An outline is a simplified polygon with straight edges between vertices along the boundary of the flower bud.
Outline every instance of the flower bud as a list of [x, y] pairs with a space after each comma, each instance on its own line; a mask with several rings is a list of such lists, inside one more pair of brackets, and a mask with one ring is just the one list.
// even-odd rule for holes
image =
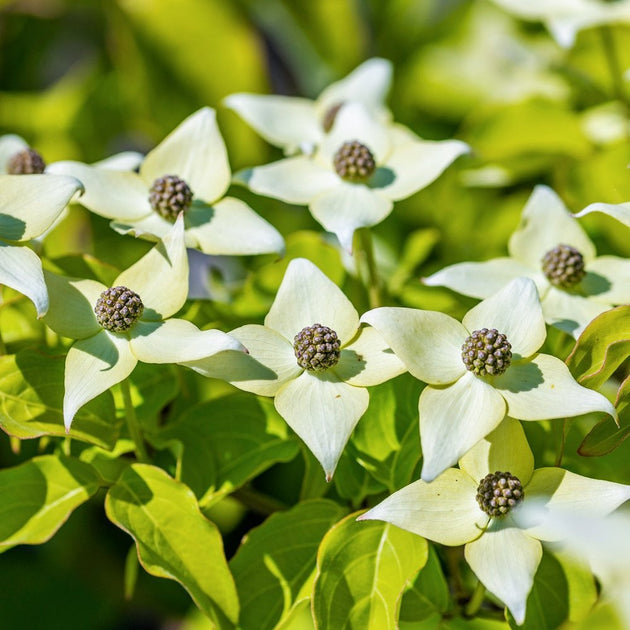
[[150, 190], [149, 199], [150, 204], [153, 209], [164, 218], [171, 222], [175, 221], [180, 212], [184, 212], [190, 207], [193, 197], [193, 192], [185, 181], [174, 175], [165, 175], [155, 180]]
[[294, 350], [298, 365], [304, 369], [311, 371], [323, 371], [337, 364], [340, 356], [340, 342], [335, 331], [326, 326], [317, 323], [311, 326], [303, 328], [294, 338]]
[[510, 365], [512, 356], [511, 345], [507, 340], [506, 336], [493, 329], [484, 328], [473, 332], [462, 345], [462, 359], [467, 369], [480, 376], [493, 375], [499, 375], [505, 372]]
[[487, 475], [481, 480], [477, 490], [476, 499], [481, 509], [487, 514], [492, 517], [501, 517], [507, 515], [509, 511], [524, 499], [524, 493], [522, 485], [519, 479], [515, 476], [508, 472], [503, 472], [497, 471]]
[[144, 306], [138, 294], [123, 286], [116, 286], [103, 291], [98, 299], [94, 309], [98, 323], [105, 329], [112, 332], [121, 333], [126, 331], [132, 327], [141, 316], [144, 310]]
[[7, 162], [7, 173], [16, 175], [25, 174], [41, 174], [44, 172], [46, 165], [41, 155], [33, 149], [27, 148], [12, 155]]
[[333, 159], [335, 171], [342, 179], [353, 182], [359, 182], [367, 180], [375, 171], [376, 167], [373, 155], [368, 147], [355, 140], [344, 143], [335, 154]]

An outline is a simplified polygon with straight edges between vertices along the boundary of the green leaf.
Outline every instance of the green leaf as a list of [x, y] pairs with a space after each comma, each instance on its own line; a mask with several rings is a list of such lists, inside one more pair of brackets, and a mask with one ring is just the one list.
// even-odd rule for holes
[[313, 613], [319, 629], [338, 628], [365, 630], [387, 630], [396, 628], [401, 596], [406, 584], [428, 561], [428, 544], [423, 538], [381, 521], [356, 522], [356, 514], [352, 514], [331, 529], [322, 542], [318, 555], [318, 571], [313, 590]]
[[258, 398], [242, 391], [231, 395], [205, 402], [191, 407], [181, 415], [180, 420], [149, 437], [151, 441], [157, 448], [171, 448], [177, 457], [181, 452], [180, 479], [190, 487], [198, 498], [204, 509], [275, 463], [289, 461], [297, 455], [299, 448], [288, 427], [275, 410], [271, 399]]
[[242, 606], [240, 625], [243, 630], [271, 630], [286, 619], [299, 601], [305, 599], [315, 571], [317, 550], [324, 535], [345, 513], [344, 509], [332, 501], [320, 499], [303, 502], [287, 512], [273, 514], [261, 525], [248, 533], [237, 553], [230, 562]]
[[110, 488], [105, 501], [106, 514], [112, 522], [130, 534], [136, 541], [140, 563], [152, 575], [176, 580], [186, 589], [199, 608], [219, 625], [227, 620], [235, 624], [238, 617], [239, 604], [235, 586], [224, 555], [222, 539], [217, 527], [202, 515], [194, 495], [189, 488], [171, 478], [161, 469], [146, 464], [135, 464], [128, 468], [121, 476], [116, 484]]
[[421, 387], [417, 380], [409, 374], [403, 374], [397, 378], [370, 389], [370, 406], [358, 424], [346, 450], [347, 454], [340, 463], [343, 469], [363, 468], [379, 485], [368, 482], [358, 470], [354, 470], [353, 478], [360, 483], [352, 483], [352, 478], [341, 479], [338, 484], [338, 488], [343, 497], [355, 499], [357, 505], [368, 494], [380, 491], [380, 484], [387, 488], [391, 493], [406, 485], [417, 476], [420, 453], [417, 400]]
[[534, 584], [527, 600], [527, 608], [525, 622], [521, 625], [516, 624], [511, 614], [507, 612], [508, 621], [512, 630], [555, 630], [567, 619], [569, 611], [568, 599], [569, 595], [569, 589], [567, 579], [561, 565], [555, 557], [548, 553], [544, 553], [535, 577]]
[[[64, 387], [64, 371], [65, 359], [61, 357], [49, 357], [32, 350], [23, 350], [14, 355], [0, 356], [0, 426], [7, 434], [22, 439], [35, 438], [43, 435], [66, 436], [63, 420], [62, 407]], [[77, 414], [71, 433], [71, 437], [108, 449], [114, 448], [119, 431], [119, 424], [116, 420], [112, 397], [109, 393], [105, 393], [84, 406]]]
[[100, 479], [92, 467], [87, 464], [71, 458], [52, 455], [38, 456], [21, 465], [0, 471], [0, 553], [19, 544], [40, 544], [50, 539], [67, 519], [73, 510], [92, 496], [100, 487]]
[[569, 611], [568, 619], [572, 622], [578, 622], [585, 618], [597, 601], [598, 597], [597, 589], [594, 577], [587, 564], [578, 562], [573, 554], [560, 549], [554, 550], [554, 555], [562, 567], [567, 582]]
[[601, 386], [630, 354], [630, 306], [624, 305], [605, 312], [594, 319], [581, 334], [572, 352], [567, 359], [567, 365], [576, 379], [584, 386], [596, 389]]
[[626, 377], [618, 391], [615, 406], [618, 412], [619, 427], [608, 417], [604, 418], [596, 424], [584, 438], [578, 449], [580, 455], [588, 457], [597, 457], [609, 454], [621, 445], [630, 434], [630, 377]]
[[400, 612], [400, 622], [406, 621], [410, 622], [423, 621], [438, 613], [440, 618], [449, 608], [451, 602], [449, 588], [437, 555], [433, 546], [429, 545], [427, 562], [408, 589], [404, 592]]

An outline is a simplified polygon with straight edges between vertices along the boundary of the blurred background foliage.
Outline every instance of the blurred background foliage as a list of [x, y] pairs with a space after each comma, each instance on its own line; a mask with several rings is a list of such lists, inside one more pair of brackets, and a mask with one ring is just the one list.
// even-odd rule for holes
[[[473, 302], [443, 289], [423, 287], [418, 279], [450, 263], [505, 255], [507, 240], [535, 183], [551, 185], [574, 212], [595, 201], [617, 203], [630, 200], [629, 86], [618, 72], [630, 67], [630, 28], [609, 28], [617, 58], [611, 64], [600, 28], [581, 32], [572, 51], [560, 50], [540, 24], [519, 22], [483, 0], [21, 0], [0, 0], [0, 132], [21, 134], [49, 163], [66, 158], [93, 162], [125, 149], [147, 152], [188, 115], [206, 104], [216, 108], [234, 171], [281, 157], [221, 103], [232, 92], [276, 93], [314, 97], [330, 82], [342, 77], [367, 58], [380, 55], [394, 62], [394, 81], [389, 101], [395, 119], [427, 139], [460, 138], [473, 148], [430, 187], [396, 205], [393, 215], [374, 229], [378, 260], [385, 279], [390, 303], [445, 311], [459, 317]], [[0, 556], [0, 619], [3, 628], [202, 628], [195, 614], [180, 626], [191, 600], [176, 583], [154, 578], [140, 571], [133, 602], [125, 602], [121, 576], [131, 540], [107, 521], [97, 500], [79, 509], [49, 544], [31, 548], [21, 547]], [[187, 316], [201, 326], [218, 325], [227, 330], [246, 321], [261, 321], [284, 273], [269, 256], [233, 263], [218, 264], [221, 301], [190, 304]], [[236, 189], [232, 193], [245, 199], [287, 237], [288, 256], [309, 255], [345, 289], [360, 311], [368, 305], [351, 267], [306, 211]], [[46, 253], [73, 268], [72, 255], [83, 252], [115, 267], [136, 260], [149, 245], [114, 234], [103, 220], [75, 207], [46, 244]], [[592, 214], [583, 222], [601, 253], [630, 256], [630, 241], [611, 219]], [[222, 502], [213, 516], [226, 532], [227, 554], [233, 554], [240, 536], [251, 526], [236, 503]], [[37, 453], [36, 441], [24, 442], [18, 454], [5, 437], [0, 442], [0, 464], [11, 466]], [[261, 483], [281, 485], [293, 472], [290, 464], [272, 469]], [[527, 428], [538, 453], [545, 453], [546, 423]], [[610, 479], [629, 482], [615, 476], [615, 461], [626, 454], [621, 450], [600, 460]], [[7, 308], [0, 315], [2, 327], [25, 325], [19, 315]], [[566, 448], [573, 469], [588, 475], [590, 465]], [[577, 444], [584, 429], [575, 429]]]

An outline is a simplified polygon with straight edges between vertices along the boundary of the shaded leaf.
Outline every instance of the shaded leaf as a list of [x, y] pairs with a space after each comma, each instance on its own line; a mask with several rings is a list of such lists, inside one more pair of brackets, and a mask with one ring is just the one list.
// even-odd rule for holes
[[239, 607], [236, 589], [224, 555], [222, 538], [216, 526], [202, 515], [194, 495], [190, 489], [170, 477], [161, 469], [146, 464], [135, 464], [127, 469], [107, 494], [105, 507], [108, 518], [135, 539], [141, 564], [152, 575], [176, 580], [187, 590], [199, 608], [219, 625], [228, 621], [236, 623]]
[[289, 428], [275, 410], [271, 399], [258, 398], [242, 391], [231, 395], [205, 402], [191, 407], [181, 415], [179, 421], [166, 427], [149, 438], [157, 448], [171, 448], [177, 456], [181, 456], [180, 479], [190, 487], [205, 508], [275, 463], [293, 459], [299, 451], [298, 443], [291, 435]]
[[[64, 371], [65, 359], [61, 357], [49, 357], [32, 350], [23, 350], [14, 355], [0, 356], [0, 427], [8, 434], [21, 439], [34, 438], [44, 435], [65, 436], [62, 409], [64, 386]], [[77, 414], [70, 433], [72, 437], [109, 449], [113, 448], [119, 432], [119, 425], [115, 417], [115, 411], [111, 394], [106, 392], [81, 408]]]
[[594, 319], [581, 334], [573, 350], [567, 360], [567, 365], [576, 379], [584, 386], [596, 389], [601, 386], [630, 354], [630, 306], [624, 305], [612, 309], [603, 313]]
[[396, 628], [401, 596], [406, 584], [425, 565], [428, 555], [428, 544], [423, 538], [381, 521], [356, 522], [356, 514], [352, 514], [333, 527], [322, 541], [318, 555], [318, 569], [313, 591], [313, 611], [317, 629], [342, 628], [362, 630], [384, 630]]
[[331, 526], [344, 515], [345, 510], [334, 502], [322, 499], [302, 502], [288, 512], [272, 514], [262, 525], [248, 533], [237, 553], [230, 562], [242, 606], [240, 624], [243, 630], [272, 630], [277, 624], [287, 620], [298, 602], [306, 598], [315, 571], [317, 550], [322, 539]]
[[38, 456], [21, 465], [0, 471], [0, 552], [20, 544], [40, 544], [50, 539], [67, 519], [74, 509], [91, 497], [98, 489], [101, 482], [95, 470], [89, 465], [74, 459], [52, 455]]

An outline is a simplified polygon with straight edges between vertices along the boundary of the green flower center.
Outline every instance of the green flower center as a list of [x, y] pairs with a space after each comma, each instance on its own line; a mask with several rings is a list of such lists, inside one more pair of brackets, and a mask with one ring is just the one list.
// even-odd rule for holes
[[520, 480], [515, 476], [508, 472], [503, 472], [498, 471], [487, 475], [481, 480], [477, 490], [476, 499], [481, 509], [487, 514], [492, 517], [502, 517], [506, 515], [519, 503], [524, 499], [524, 491]]
[[354, 182], [358, 182], [366, 180], [374, 173], [376, 166], [373, 155], [369, 148], [355, 140], [344, 143], [335, 154], [333, 161], [335, 170], [339, 176], [343, 179]]
[[102, 292], [97, 301], [94, 309], [98, 323], [107, 330], [118, 333], [125, 332], [133, 326], [143, 313], [144, 306], [139, 295], [124, 286], [117, 286], [108, 289]]
[[41, 155], [33, 149], [27, 148], [16, 153], [11, 156], [7, 163], [7, 173], [16, 175], [23, 174], [41, 174], [44, 172], [46, 165]]
[[467, 338], [462, 346], [462, 359], [467, 369], [480, 376], [503, 374], [510, 365], [512, 356], [511, 345], [504, 334], [499, 333], [496, 329], [483, 328], [475, 331]]
[[560, 244], [546, 253], [543, 258], [542, 263], [543, 272], [551, 284], [560, 288], [569, 289], [577, 285], [584, 278], [586, 271], [582, 254], [575, 248], [564, 244]]
[[190, 207], [193, 197], [193, 192], [184, 180], [174, 175], [165, 175], [155, 180], [150, 190], [149, 199], [150, 204], [153, 210], [169, 221], [174, 222], [181, 211], [184, 212]]
[[311, 371], [323, 371], [337, 364], [340, 356], [340, 342], [335, 331], [326, 326], [317, 323], [304, 328], [294, 337], [294, 350], [298, 365], [304, 369]]
[[345, 103], [343, 101], [334, 104], [327, 109], [323, 117], [322, 122], [322, 127], [327, 134], [332, 128], [336, 119], [338, 113]]

